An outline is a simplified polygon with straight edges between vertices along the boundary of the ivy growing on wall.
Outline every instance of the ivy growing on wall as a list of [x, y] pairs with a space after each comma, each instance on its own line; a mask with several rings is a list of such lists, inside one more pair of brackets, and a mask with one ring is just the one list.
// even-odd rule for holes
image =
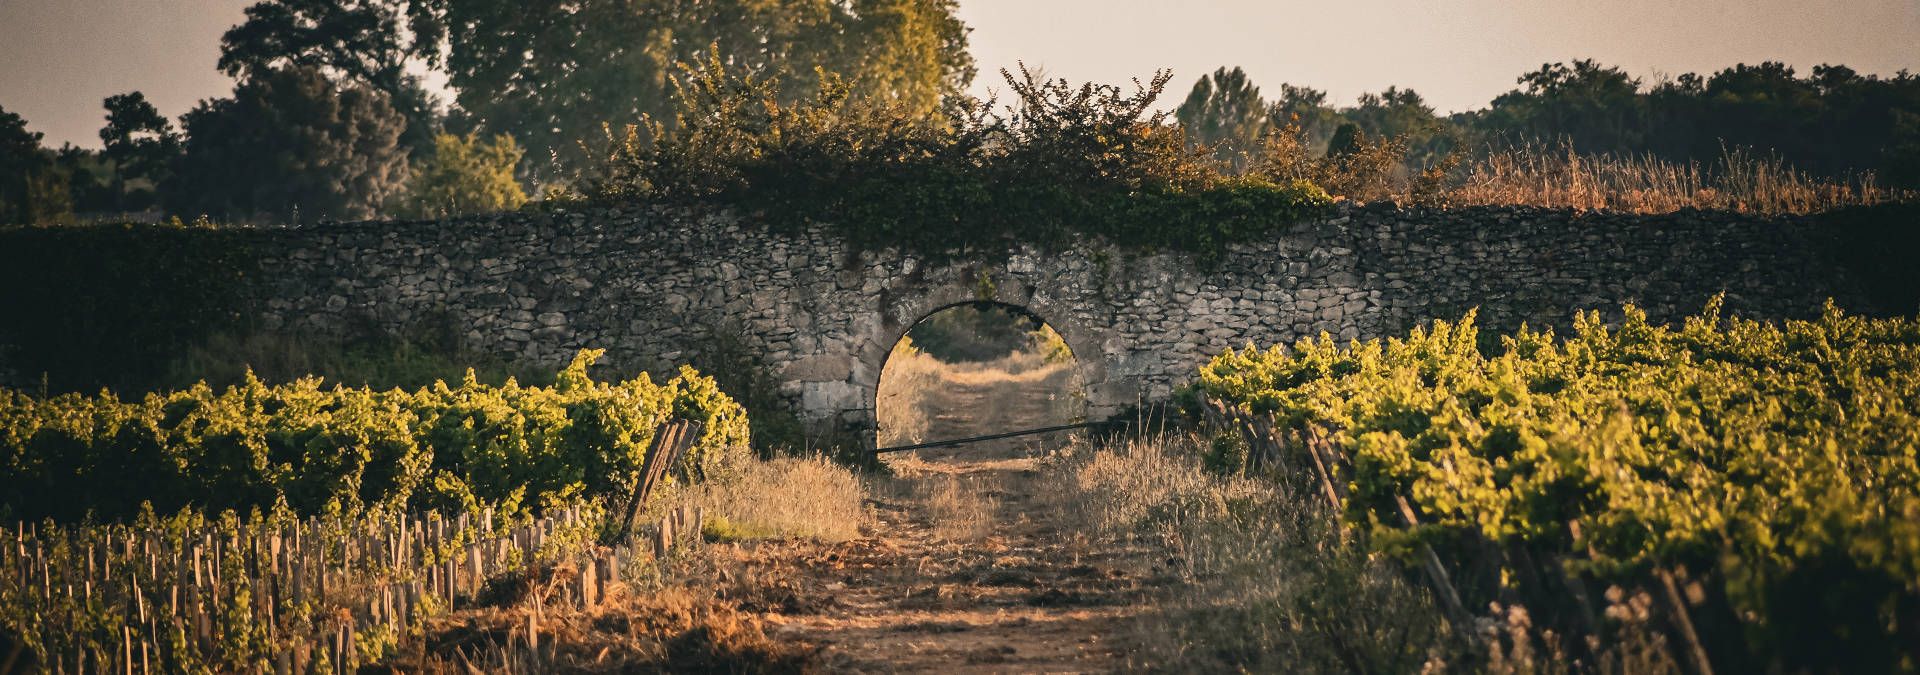
[[175, 225], [123, 225], [75, 227], [23, 227], [0, 230], [0, 339], [0, 365], [11, 366], [14, 376], [56, 392], [132, 386], [153, 380], [176, 351], [210, 333], [237, 325], [243, 318], [244, 284], [258, 272], [257, 233]]

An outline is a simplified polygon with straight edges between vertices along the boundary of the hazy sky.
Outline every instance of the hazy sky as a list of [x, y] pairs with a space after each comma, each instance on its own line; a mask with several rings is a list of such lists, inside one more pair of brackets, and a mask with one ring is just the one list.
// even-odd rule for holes
[[[1517, 76], [1546, 62], [1591, 57], [1642, 76], [1712, 71], [1738, 62], [1785, 61], [1805, 73], [1818, 63], [1843, 63], [1863, 72], [1889, 74], [1904, 68], [1920, 71], [1920, 0], [1340, 0], [1313, 2], [1270, 0], [1191, 0], [1181, 3], [1134, 0], [959, 0], [980, 70], [975, 93], [1002, 86], [997, 70], [1020, 59], [1068, 79], [1122, 82], [1168, 67], [1176, 73], [1168, 97], [1175, 105], [1195, 78], [1222, 65], [1241, 65], [1271, 94], [1282, 81], [1324, 89], [1337, 104], [1348, 105], [1361, 93], [1396, 85], [1416, 89], [1442, 112], [1482, 107], [1493, 97], [1512, 88]], [[201, 99], [226, 94], [232, 83], [214, 69], [220, 36], [253, 0], [0, 0], [0, 107], [22, 114], [52, 147], [66, 141], [97, 148], [104, 97], [138, 88], [165, 113], [175, 117]]]

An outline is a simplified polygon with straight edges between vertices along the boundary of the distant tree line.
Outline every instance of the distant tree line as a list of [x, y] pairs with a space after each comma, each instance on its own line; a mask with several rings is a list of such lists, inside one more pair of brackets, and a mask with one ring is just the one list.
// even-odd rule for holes
[[1472, 153], [1529, 144], [1567, 147], [1581, 155], [1650, 156], [1677, 163], [1710, 163], [1730, 147], [1773, 154], [1794, 168], [1826, 176], [1873, 171], [1882, 182], [1900, 187], [1920, 187], [1920, 78], [1904, 70], [1891, 77], [1864, 75], [1842, 65], [1820, 65], [1804, 78], [1784, 64], [1737, 65], [1706, 76], [1690, 73], [1650, 83], [1590, 60], [1546, 64], [1517, 78], [1518, 87], [1494, 99], [1488, 108], [1441, 116], [1413, 90], [1393, 87], [1361, 96], [1356, 105], [1336, 108], [1322, 91], [1282, 83], [1278, 97], [1266, 98], [1241, 68], [1223, 68], [1200, 78], [1175, 114], [1192, 138], [1226, 159], [1244, 164], [1263, 135], [1291, 130], [1320, 152], [1347, 153], [1365, 139], [1397, 138], [1408, 146], [1410, 162], [1420, 166], [1456, 152]]
[[[231, 95], [203, 101], [176, 121], [161, 115], [138, 90], [106, 98], [101, 150], [46, 147], [19, 116], [0, 109], [0, 223], [164, 215], [245, 223], [292, 223], [388, 216], [421, 218], [515, 208], [543, 190], [573, 188], [623, 142], [630, 124], [642, 134], [676, 134], [686, 63], [706, 67], [710, 56], [729, 71], [776, 84], [772, 106], [813, 100], [827, 81], [856, 99], [886, 105], [930, 126], [950, 125], [956, 111], [980, 105], [963, 94], [977, 72], [953, 0], [260, 0], [223, 37], [218, 67], [235, 80]], [[1265, 138], [1284, 133], [1327, 166], [1374, 160], [1388, 145], [1414, 173], [1466, 153], [1531, 144], [1563, 146], [1581, 153], [1643, 154], [1678, 162], [1708, 161], [1730, 146], [1774, 154], [1799, 169], [1825, 175], [1872, 171], [1886, 185], [1920, 187], [1920, 77], [1861, 75], [1843, 66], [1818, 66], [1805, 78], [1783, 64], [1740, 65], [1706, 76], [1688, 74], [1649, 83], [1593, 61], [1546, 64], [1481, 110], [1441, 116], [1414, 90], [1392, 87], [1338, 107], [1320, 90], [1283, 83], [1268, 97], [1237, 67], [1201, 76], [1174, 116], [1188, 138], [1238, 170], [1252, 170]], [[438, 100], [422, 82], [431, 71], [448, 79], [453, 100]]]
[[[161, 213], [234, 222], [279, 223], [389, 216], [417, 217], [511, 209], [526, 201], [528, 190], [567, 183], [629, 125], [653, 119], [673, 129], [672, 77], [679, 65], [713, 49], [731, 68], [792, 83], [791, 98], [808, 98], [816, 69], [837, 73], [859, 94], [908, 108], [930, 119], [975, 73], [953, 0], [586, 0], [568, 2], [503, 0], [263, 0], [246, 9], [246, 20], [224, 34], [218, 67], [236, 81], [231, 96], [203, 101], [174, 124], [136, 91], [108, 98], [102, 150], [44, 147], [19, 116], [0, 109], [0, 222], [67, 222], [79, 214]], [[429, 69], [444, 73], [456, 93], [453, 101], [438, 101], [421, 82]]]

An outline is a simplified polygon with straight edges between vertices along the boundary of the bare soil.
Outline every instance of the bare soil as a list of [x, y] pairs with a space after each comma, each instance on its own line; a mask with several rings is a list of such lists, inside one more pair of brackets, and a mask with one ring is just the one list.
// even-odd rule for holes
[[[889, 491], [873, 500], [875, 519], [863, 538], [832, 546], [768, 545], [770, 557], [799, 556], [806, 585], [833, 596], [823, 611], [767, 615], [768, 635], [823, 646], [823, 664], [830, 670], [856, 672], [936, 670], [943, 672], [1091, 672], [1112, 670], [1119, 665], [1120, 646], [1112, 643], [1116, 624], [1132, 614], [1143, 598], [1144, 587], [1112, 553], [1100, 553], [1050, 515], [1033, 493], [1032, 459], [1008, 458], [980, 459], [960, 456], [919, 461]], [[916, 484], [958, 478], [998, 503], [989, 528], [979, 538], [944, 537], [935, 513]]]

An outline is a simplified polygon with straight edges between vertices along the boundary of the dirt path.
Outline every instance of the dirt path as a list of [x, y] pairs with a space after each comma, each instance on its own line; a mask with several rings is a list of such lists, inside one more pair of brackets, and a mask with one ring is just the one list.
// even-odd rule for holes
[[[863, 538], [831, 546], [786, 545], [759, 552], [790, 556], [804, 587], [827, 596], [802, 612], [767, 614], [773, 637], [794, 639], [825, 646], [825, 665], [836, 671], [881, 672], [936, 670], [943, 672], [1100, 672], [1116, 668], [1115, 623], [1130, 613], [1142, 591], [1139, 583], [1070, 532], [1064, 532], [1036, 503], [1030, 459], [929, 461], [872, 500], [875, 517]], [[954, 496], [983, 500], [990, 513], [958, 514], [944, 504]], [[964, 523], [941, 523], [942, 516], [963, 518]]]
[[[1117, 550], [1090, 545], [1038, 492], [1045, 488], [1031, 442], [967, 448], [932, 450], [890, 460], [896, 475], [877, 484], [871, 504], [874, 517], [860, 539], [835, 545], [781, 544], [746, 553], [759, 565], [784, 567], [805, 580], [798, 585], [828, 596], [824, 602], [801, 604], [804, 611], [767, 613], [771, 636], [823, 645], [826, 668], [836, 671], [881, 672], [932, 670], [943, 672], [1104, 672], [1120, 666], [1117, 624], [1131, 614], [1145, 594], [1143, 581], [1129, 574]], [[1046, 391], [1008, 391], [1004, 383], [990, 387], [959, 386], [944, 392], [947, 413], [934, 418], [932, 434], [978, 433], [980, 428], [966, 411], [997, 409], [995, 424], [1020, 424], [1044, 414]]]

